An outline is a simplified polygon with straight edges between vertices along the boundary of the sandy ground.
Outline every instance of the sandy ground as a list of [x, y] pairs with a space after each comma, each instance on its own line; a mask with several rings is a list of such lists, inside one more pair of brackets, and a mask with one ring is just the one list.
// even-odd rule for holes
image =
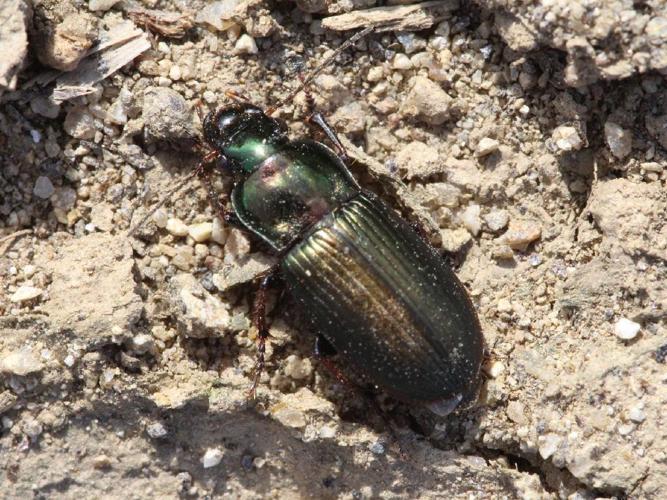
[[[27, 85], [51, 69], [72, 70], [101, 34], [129, 19], [131, 6], [100, 1], [82, 2], [34, 1], [32, 10], [17, 0], [2, 8], [2, 43], [13, 44], [0, 75], [0, 299], [0, 495], [4, 498], [230, 497], [247, 498], [665, 498], [667, 494], [667, 189], [667, 85], [660, 71], [667, 70], [667, 12], [661, 2], [593, 0], [583, 5], [565, 2], [449, 2], [442, 20], [415, 33], [374, 33], [343, 53], [312, 85], [316, 102], [346, 141], [359, 182], [426, 227], [435, 246], [446, 252], [474, 300], [492, 356], [485, 367], [489, 377], [477, 407], [443, 418], [378, 395], [371, 400], [336, 381], [312, 356], [313, 337], [300, 326], [289, 302], [272, 295], [272, 340], [256, 401], [246, 399], [256, 352], [249, 314], [254, 277], [271, 262], [253, 240], [217, 221], [197, 180], [191, 180], [130, 237], [127, 230], [194, 168], [200, 155], [192, 146], [200, 131], [197, 102], [207, 111], [227, 103], [226, 89], [242, 93], [261, 106], [274, 104], [298, 84], [297, 74], [315, 66], [351, 35], [324, 30], [321, 17], [376, 5], [373, 1], [292, 3], [232, 2], [237, 11], [222, 23], [195, 2], [197, 21], [182, 38], [157, 34], [140, 56], [93, 86], [89, 94], [53, 103], [53, 83]], [[294, 136], [311, 134], [303, 123], [304, 97], [299, 95], [279, 112]], [[145, 7], [183, 12], [186, 2], [145, 2]]]

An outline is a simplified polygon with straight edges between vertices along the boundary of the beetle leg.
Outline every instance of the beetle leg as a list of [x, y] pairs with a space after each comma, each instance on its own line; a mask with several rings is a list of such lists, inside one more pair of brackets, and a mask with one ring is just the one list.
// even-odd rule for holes
[[343, 374], [341, 371], [331, 358], [337, 354], [335, 349], [326, 338], [319, 334], [318, 334], [315, 341], [314, 354], [324, 367], [343, 385], [352, 387], [353, 385]]
[[270, 334], [266, 322], [266, 311], [267, 293], [275, 273], [275, 268], [270, 270], [267, 275], [262, 278], [254, 299], [252, 314], [252, 321], [258, 332], [257, 349], [257, 358], [252, 386], [248, 393], [249, 397], [254, 398], [256, 395], [256, 389], [265, 366], [265, 358], [266, 342]]
[[207, 163], [202, 162], [197, 168], [197, 173], [205, 187], [207, 192], [207, 196], [211, 204], [217, 212], [221, 220], [228, 224], [236, 226], [241, 226], [240, 221], [234, 212], [226, 208], [227, 197], [222, 197], [218, 191], [214, 188], [210, 170]]

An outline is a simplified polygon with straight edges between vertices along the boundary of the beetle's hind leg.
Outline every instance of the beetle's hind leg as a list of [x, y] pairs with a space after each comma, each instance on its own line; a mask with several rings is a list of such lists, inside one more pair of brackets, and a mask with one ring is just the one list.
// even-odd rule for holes
[[252, 321], [258, 333], [257, 342], [257, 358], [255, 366], [252, 385], [248, 393], [248, 397], [255, 398], [256, 394], [256, 389], [265, 367], [265, 360], [266, 342], [270, 335], [266, 320], [266, 315], [267, 293], [272, 283], [276, 273], [276, 269], [274, 266], [262, 279], [254, 299], [252, 313]]

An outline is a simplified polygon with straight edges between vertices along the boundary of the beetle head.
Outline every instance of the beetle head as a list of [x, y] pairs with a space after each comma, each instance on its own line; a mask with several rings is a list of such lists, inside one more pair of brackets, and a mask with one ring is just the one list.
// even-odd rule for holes
[[283, 122], [270, 117], [260, 108], [250, 104], [242, 103], [229, 106], [208, 114], [204, 120], [203, 127], [205, 139], [209, 144], [223, 155], [234, 165], [240, 166], [244, 169], [250, 169], [271, 154], [274, 146], [286, 139], [286, 128]]

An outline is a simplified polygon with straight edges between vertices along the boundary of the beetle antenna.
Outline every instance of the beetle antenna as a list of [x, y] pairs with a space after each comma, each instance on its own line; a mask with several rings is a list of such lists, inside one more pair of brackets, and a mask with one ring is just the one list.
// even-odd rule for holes
[[376, 27], [374, 26], [369, 26], [351, 37], [342, 44], [328, 57], [305, 77], [301, 80], [301, 84], [284, 98], [275, 105], [268, 108], [265, 113], [270, 116], [287, 103], [293, 100], [296, 95], [307, 87], [312, 80], [323, 70], [331, 64], [339, 54], [364, 37], [375, 31]]

